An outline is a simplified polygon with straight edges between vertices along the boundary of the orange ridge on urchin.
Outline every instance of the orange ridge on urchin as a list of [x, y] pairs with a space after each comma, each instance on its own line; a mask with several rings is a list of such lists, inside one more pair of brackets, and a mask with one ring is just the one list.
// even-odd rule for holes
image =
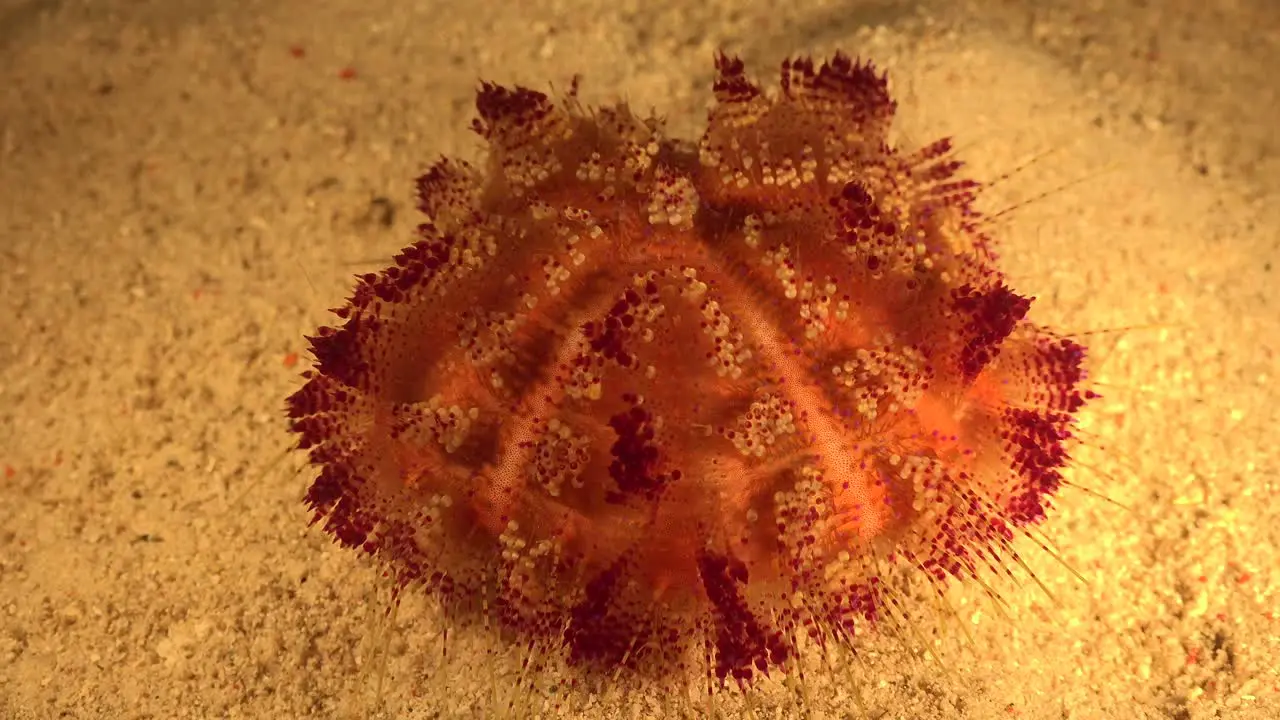
[[713, 674], [745, 686], [794, 657], [798, 636], [846, 642], [885, 615], [887, 568], [918, 570], [937, 585], [1003, 567], [1015, 529], [1041, 521], [1062, 481], [1075, 414], [1087, 400], [1082, 346], [1026, 321], [1031, 300], [1010, 290], [996, 267], [983, 219], [972, 205], [981, 184], [959, 176], [948, 139], [905, 154], [886, 143], [895, 108], [884, 75], [841, 54], [819, 66], [804, 58], [783, 62], [780, 93], [764, 94], [737, 59], [719, 54], [707, 130], [697, 144], [666, 138], [660, 119], [635, 116], [625, 104], [583, 110], [573, 88], [560, 105], [532, 89], [481, 85], [474, 128], [489, 145], [484, 168], [444, 158], [419, 179], [420, 237], [381, 272], [361, 275], [336, 327], [323, 327], [310, 339], [315, 365], [288, 403], [290, 426], [320, 472], [305, 498], [328, 534], [385, 560], [401, 588], [417, 584], [457, 619], [486, 619], [514, 643], [555, 648], [585, 676], [626, 669], [656, 680]]

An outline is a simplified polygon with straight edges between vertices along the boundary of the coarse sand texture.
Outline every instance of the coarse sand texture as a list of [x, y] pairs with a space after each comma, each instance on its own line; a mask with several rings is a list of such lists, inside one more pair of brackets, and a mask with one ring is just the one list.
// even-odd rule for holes
[[0, 720], [190, 718], [753, 717], [1122, 719], [1280, 718], [1280, 619], [1277, 608], [1277, 296], [1280, 87], [1280, 9], [1263, 0], [1222, 3], [931, 2], [702, 3], [552, 0], [521, 2], [0, 1]]

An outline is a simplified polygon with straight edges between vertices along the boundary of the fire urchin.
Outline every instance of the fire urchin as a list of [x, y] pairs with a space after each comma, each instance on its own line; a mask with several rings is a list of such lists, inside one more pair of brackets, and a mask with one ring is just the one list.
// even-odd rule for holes
[[711, 676], [747, 688], [762, 674], [787, 671], [802, 637], [845, 644], [885, 616], [885, 572], [908, 569], [938, 586], [1004, 566], [1017, 529], [1041, 521], [1062, 480], [1075, 415], [1092, 393], [1083, 388], [1083, 347], [1025, 320], [1032, 299], [1014, 293], [996, 268], [983, 218], [972, 208], [980, 183], [960, 177], [947, 139], [907, 153], [886, 144], [894, 109], [884, 76], [840, 54], [819, 66], [804, 58], [783, 62], [780, 92], [765, 95], [735, 58], [719, 56], [707, 132], [695, 143], [666, 138], [660, 119], [635, 116], [624, 104], [586, 110], [572, 89], [560, 103], [530, 89], [481, 85], [474, 128], [489, 145], [484, 168], [443, 159], [418, 180], [419, 207], [428, 220], [390, 268], [362, 276], [338, 320], [310, 339], [316, 364], [287, 405], [292, 429], [320, 472], [306, 498], [328, 534], [385, 560], [400, 588], [419, 587], [458, 620], [484, 619], [510, 642], [550, 649], [585, 677], [626, 670], [645, 680], [676, 682]]

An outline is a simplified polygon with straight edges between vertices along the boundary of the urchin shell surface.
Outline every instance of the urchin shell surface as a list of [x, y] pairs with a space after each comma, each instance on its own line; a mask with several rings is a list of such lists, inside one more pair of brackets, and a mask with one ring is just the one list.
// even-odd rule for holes
[[287, 405], [292, 429], [320, 471], [306, 498], [328, 534], [385, 560], [402, 587], [421, 587], [458, 618], [486, 618], [508, 638], [559, 650], [569, 665], [587, 673], [625, 670], [654, 678], [712, 674], [744, 684], [787, 664], [802, 634], [847, 641], [885, 613], [884, 571], [905, 567], [939, 585], [1002, 565], [1017, 528], [1043, 520], [1066, 460], [1074, 417], [1086, 400], [1082, 347], [1026, 320], [1031, 300], [1014, 292], [997, 269], [983, 219], [972, 205], [980, 184], [963, 178], [946, 139], [906, 153], [886, 144], [894, 109], [885, 76], [840, 54], [828, 62], [786, 61], [779, 90], [765, 94], [736, 59], [719, 55], [707, 130], [697, 143], [666, 138], [660, 119], [636, 116], [624, 105], [585, 109], [572, 92], [558, 100], [525, 88], [480, 87], [474, 128], [489, 146], [482, 168], [443, 159], [418, 180], [419, 207], [427, 219], [391, 267], [360, 277], [336, 324], [310, 338], [315, 364]]

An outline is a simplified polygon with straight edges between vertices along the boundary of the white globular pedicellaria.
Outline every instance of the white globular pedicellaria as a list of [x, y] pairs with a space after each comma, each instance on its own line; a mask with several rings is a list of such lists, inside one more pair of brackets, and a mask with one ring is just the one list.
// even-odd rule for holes
[[540, 485], [553, 497], [558, 497], [566, 485], [579, 490], [583, 486], [581, 477], [589, 461], [590, 439], [584, 435], [574, 433], [567, 423], [553, 417], [548, 421], [544, 430], [535, 444], [530, 472], [533, 480]]
[[742, 376], [744, 365], [752, 356], [751, 350], [747, 347], [742, 333], [734, 329], [730, 318], [716, 299], [705, 299], [700, 307], [704, 321], [703, 332], [712, 339], [713, 349], [708, 355], [708, 362], [714, 369], [718, 376], [736, 379]]
[[845, 390], [850, 401], [851, 409], [867, 421], [873, 421], [882, 415], [896, 413], [905, 408], [914, 407], [927, 387], [929, 373], [927, 359], [917, 348], [894, 343], [893, 337], [886, 333], [878, 337], [872, 347], [854, 349], [851, 358], [832, 366], [831, 373], [837, 385]]
[[768, 449], [782, 439], [796, 433], [795, 415], [793, 411], [793, 403], [775, 394], [769, 394], [754, 401], [747, 410], [738, 420], [736, 427], [726, 434], [740, 453], [746, 456], [763, 457]]
[[456, 452], [468, 439], [473, 427], [481, 415], [478, 407], [464, 408], [457, 404], [448, 404], [442, 395], [436, 394], [424, 403], [412, 405], [400, 405], [395, 411], [397, 431], [404, 438], [412, 437], [439, 446], [446, 454]]
[[700, 205], [699, 195], [692, 179], [660, 168], [657, 174], [654, 188], [650, 194], [648, 205], [648, 222], [652, 225], [668, 225], [676, 228], [687, 229], [691, 227]]
[[772, 499], [777, 532], [777, 539], [794, 572], [802, 574], [821, 570], [827, 553], [825, 545], [809, 542], [807, 538], [830, 536], [834, 527], [834, 511], [830, 489], [823, 481], [823, 473], [813, 465], [804, 465], [795, 474], [795, 484], [789, 489], [776, 491]]
[[500, 361], [509, 361], [515, 356], [510, 349], [514, 346], [513, 339], [523, 318], [519, 315], [501, 310], [486, 310], [472, 309], [462, 315], [458, 324], [459, 347], [465, 349], [468, 360], [478, 366], [488, 366]]

